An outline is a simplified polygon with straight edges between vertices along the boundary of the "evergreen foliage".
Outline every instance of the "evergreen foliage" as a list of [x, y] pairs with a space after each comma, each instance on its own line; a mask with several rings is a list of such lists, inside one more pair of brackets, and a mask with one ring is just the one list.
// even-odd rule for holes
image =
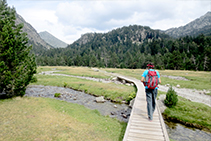
[[27, 36], [26, 38], [26, 33], [23, 33], [22, 30], [23, 25], [22, 24], [16, 25], [15, 22], [15, 9], [13, 8], [8, 7], [6, 0], [0, 0], [0, 93], [5, 92], [7, 96], [8, 97], [19, 96], [23, 96], [25, 93], [26, 86], [28, 85], [32, 78], [34, 73], [36, 73], [36, 64], [34, 55], [30, 54], [31, 46], [29, 47], [27, 46], [28, 40]]
[[153, 62], [156, 68], [161, 69], [187, 70], [206, 71], [211, 71], [211, 36], [204, 36], [203, 34], [196, 36], [188, 36], [177, 38], [171, 38], [166, 34], [162, 31], [150, 29], [149, 27], [136, 25], [126, 27], [118, 28], [107, 33], [88, 33], [81, 36], [81, 38], [76, 41], [72, 44], [65, 48], [58, 49], [42, 50], [42, 47], [31, 50], [36, 54], [36, 59], [37, 65], [42, 66], [77, 66], [100, 67], [122, 68], [126, 68], [133, 69], [140, 68], [144, 69], [149, 62]]
[[[122, 31], [117, 32], [104, 34], [95, 34], [84, 44], [76, 41], [68, 47], [63, 49], [51, 49], [45, 52], [43, 52], [37, 56], [37, 64], [43, 66], [47, 65], [51, 66], [55, 66], [59, 65], [64, 66], [79, 66], [100, 67], [123, 68], [128, 68], [132, 69], [141, 68], [145, 68], [149, 62], [153, 62], [156, 68], [161, 69], [188, 70], [207, 71], [211, 71], [211, 36], [205, 36], [202, 34], [196, 37], [187, 36], [176, 39], [172, 39], [168, 37], [157, 35], [147, 35], [152, 39], [146, 38], [147, 39], [140, 38], [141, 42], [137, 43], [132, 42], [131, 39], [123, 40], [120, 38], [131, 38], [134, 36], [128, 37], [131, 33], [121, 35]], [[132, 26], [130, 30], [133, 30]], [[118, 39], [114, 38], [118, 36]]]
[[176, 106], [176, 105], [178, 101], [177, 93], [176, 93], [172, 87], [172, 86], [168, 89], [165, 100], [164, 101], [165, 105], [169, 107], [173, 107]]

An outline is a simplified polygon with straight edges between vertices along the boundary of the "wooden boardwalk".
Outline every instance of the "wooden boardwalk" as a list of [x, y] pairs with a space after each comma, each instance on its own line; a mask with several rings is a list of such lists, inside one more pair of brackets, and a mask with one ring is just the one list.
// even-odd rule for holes
[[127, 127], [124, 137], [123, 141], [169, 141], [169, 139], [164, 122], [158, 106], [156, 106], [156, 109], [153, 115], [153, 121], [150, 122], [147, 117], [148, 117], [147, 112], [147, 104], [146, 100], [145, 89], [143, 85], [140, 80], [135, 79], [131, 78], [127, 78], [123, 76], [118, 76], [119, 79], [123, 79], [127, 81], [132, 82], [136, 85], [137, 89], [137, 94], [135, 100], [130, 117]]

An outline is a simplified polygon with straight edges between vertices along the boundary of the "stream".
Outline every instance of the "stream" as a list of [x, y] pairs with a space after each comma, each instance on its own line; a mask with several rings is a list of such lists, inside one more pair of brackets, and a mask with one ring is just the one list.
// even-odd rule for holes
[[[95, 109], [99, 111], [102, 115], [108, 115], [113, 118], [117, 118], [119, 121], [128, 122], [129, 117], [132, 109], [126, 104], [113, 103], [107, 100], [104, 101], [106, 102], [101, 103], [97, 103], [96, 101], [96, 97], [85, 93], [68, 88], [52, 86], [32, 85], [33, 86], [28, 86], [26, 90], [25, 96], [34, 97], [45, 97], [52, 98], [78, 104], [83, 105], [88, 108], [93, 110]], [[54, 97], [55, 92], [56, 93], [60, 93], [62, 97], [58, 98]]]
[[[96, 97], [85, 93], [67, 88], [62, 87], [48, 86], [36, 85], [32, 85], [27, 87], [25, 96], [34, 97], [45, 97], [52, 98], [78, 104], [83, 105], [88, 108], [93, 110], [95, 109], [99, 111], [102, 115], [108, 115], [112, 118], [117, 118], [119, 121], [128, 122], [131, 110], [131, 108], [126, 104], [118, 104], [107, 100], [103, 103], [98, 103], [95, 101]], [[180, 124], [168, 122], [165, 121], [165, 123], [169, 137], [170, 138], [176, 141], [210, 141], [211, 137], [211, 133], [207, 133], [203, 131], [196, 129], [186, 127]], [[56, 93], [61, 93], [61, 97], [59, 98], [55, 98], [54, 95]]]

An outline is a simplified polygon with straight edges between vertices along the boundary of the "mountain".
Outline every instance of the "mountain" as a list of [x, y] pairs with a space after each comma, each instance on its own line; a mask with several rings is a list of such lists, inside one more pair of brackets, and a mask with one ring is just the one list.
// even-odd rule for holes
[[128, 43], [131, 43], [135, 45], [139, 45], [144, 43], [146, 42], [150, 42], [155, 39], [169, 38], [169, 36], [159, 30], [154, 30], [147, 26], [133, 25], [129, 25], [131, 26], [123, 26], [125, 27], [115, 29], [107, 33], [90, 33], [84, 34], [77, 40], [72, 44], [67, 47], [75, 48], [85, 46], [89, 46], [91, 43], [93, 47], [101, 46], [99, 45], [101, 44], [108, 47], [110, 46], [114, 46], [120, 44], [127, 46]]
[[188, 35], [189, 36], [197, 36], [201, 34], [207, 35], [211, 35], [211, 12], [207, 12], [205, 15], [200, 17], [193, 21], [189, 23], [184, 26], [181, 26], [177, 28], [171, 28], [165, 31], [165, 33], [171, 36], [172, 37], [176, 38]]
[[52, 46], [56, 48], [63, 48], [67, 47], [68, 44], [64, 42], [53, 36], [53, 35], [46, 31], [42, 32], [39, 33], [39, 34], [42, 39]]
[[52, 48], [53, 48], [53, 47], [44, 41], [33, 27], [23, 19], [20, 15], [16, 13], [16, 22], [15, 20], [16, 24], [18, 24], [23, 23], [24, 25], [22, 29], [24, 33], [25, 31], [27, 34], [27, 36], [29, 40], [28, 42], [33, 46], [32, 50], [34, 50], [37, 54], [39, 51], [46, 50]]

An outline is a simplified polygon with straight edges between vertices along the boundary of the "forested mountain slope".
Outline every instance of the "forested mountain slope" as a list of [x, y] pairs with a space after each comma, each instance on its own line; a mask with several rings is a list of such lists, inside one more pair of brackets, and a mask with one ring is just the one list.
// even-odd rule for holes
[[16, 13], [16, 21], [15, 19], [16, 24], [18, 24], [23, 23], [24, 27], [23, 25], [23, 32], [26, 32], [27, 34], [27, 36], [29, 40], [28, 42], [33, 46], [32, 51], [36, 53], [36, 54], [40, 54], [40, 52], [42, 52], [51, 48], [53, 48], [53, 47], [44, 41], [33, 27], [21, 17], [22, 16]]
[[37, 56], [37, 61], [38, 65], [57, 65], [80, 66], [100, 67], [125, 68], [145, 68], [147, 63], [154, 62], [156, 67], [162, 69], [177, 69], [200, 70], [211, 70], [211, 61], [210, 57], [211, 51], [211, 36], [205, 36], [202, 34], [196, 37], [191, 37], [187, 36], [182, 38], [174, 39], [171, 38], [166, 34], [158, 30], [154, 30], [150, 28], [137, 25], [132, 26], [124, 27], [116, 29], [104, 34], [100, 33], [89, 33], [82, 35], [82, 37], [66, 48], [62, 49], [52, 49], [46, 52], [41, 56]]

